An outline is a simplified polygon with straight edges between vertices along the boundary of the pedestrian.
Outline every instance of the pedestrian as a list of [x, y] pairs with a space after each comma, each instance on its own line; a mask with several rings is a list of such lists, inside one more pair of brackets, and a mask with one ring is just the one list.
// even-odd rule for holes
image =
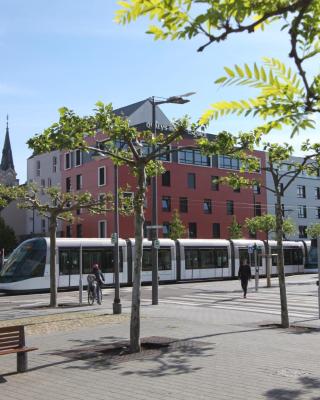
[[239, 268], [238, 275], [238, 276], [241, 281], [241, 285], [243, 292], [243, 297], [246, 298], [247, 291], [248, 281], [251, 280], [251, 269], [249, 264], [248, 263], [246, 258], [244, 258], [241, 263]]
[[101, 292], [101, 288], [103, 284], [105, 281], [105, 279], [100, 269], [98, 264], [94, 264], [92, 268], [92, 271], [95, 277], [98, 287], [97, 294], [96, 292], [98, 304], [101, 304], [101, 297], [100, 299]]

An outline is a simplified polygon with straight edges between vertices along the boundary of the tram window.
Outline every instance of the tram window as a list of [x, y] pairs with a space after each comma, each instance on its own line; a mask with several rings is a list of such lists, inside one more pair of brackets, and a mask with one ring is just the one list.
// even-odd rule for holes
[[203, 269], [214, 268], [215, 265], [214, 260], [214, 254], [213, 249], [203, 249], [201, 250], [200, 251], [200, 268]]
[[222, 268], [228, 268], [228, 254], [226, 248], [211, 248], [207, 249], [185, 249], [186, 269], [201, 269]]
[[[246, 248], [242, 248], [240, 249], [239, 250], [239, 258], [240, 264], [245, 259], [247, 259], [248, 263], [252, 266], [256, 265], [255, 264], [255, 257], [254, 253], [248, 253], [248, 249]], [[262, 265], [262, 251], [261, 247], [258, 247], [258, 251], [257, 258], [258, 266], [261, 267]]]
[[72, 275], [79, 274], [79, 249], [77, 248], [63, 248], [62, 250], [61, 248], [59, 255], [60, 275]]
[[219, 268], [228, 268], [228, 254], [227, 249], [215, 249], [215, 257], [216, 255], [215, 265]]
[[171, 270], [171, 255], [170, 248], [166, 249], [165, 248], [161, 248], [158, 252], [158, 260], [159, 270]]
[[194, 249], [185, 249], [185, 261], [186, 269], [198, 269], [199, 262], [198, 257], [198, 250]]
[[142, 269], [142, 271], [151, 271], [152, 269], [152, 253], [151, 249], [147, 248], [149, 249], [143, 249]]
[[302, 250], [300, 249], [284, 249], [284, 265], [298, 265], [302, 264]]
[[[94, 248], [90, 249], [86, 248], [88, 249], [83, 249], [83, 273], [88, 274], [92, 272], [92, 267], [95, 263], [99, 265], [103, 273], [114, 273], [114, 249], [112, 248], [103, 249], [99, 248]], [[122, 272], [123, 270], [123, 262], [122, 250], [120, 246], [119, 251], [119, 271]]]
[[46, 249], [47, 249], [45, 240], [41, 239], [38, 239], [23, 243], [19, 246], [15, 250], [8, 259], [1, 272], [0, 277], [1, 282], [17, 281], [25, 279], [43, 276], [45, 267], [46, 253]]

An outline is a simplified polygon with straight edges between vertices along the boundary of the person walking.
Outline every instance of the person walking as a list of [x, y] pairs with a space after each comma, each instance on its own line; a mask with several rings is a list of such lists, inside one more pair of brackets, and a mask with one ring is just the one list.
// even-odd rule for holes
[[105, 281], [105, 279], [100, 269], [98, 264], [94, 264], [92, 268], [92, 271], [95, 277], [97, 284], [97, 294], [96, 292], [97, 300], [98, 304], [101, 304], [101, 293], [102, 295], [101, 288], [102, 286]]
[[250, 266], [247, 261], [247, 259], [243, 259], [238, 272], [238, 276], [241, 281], [241, 285], [243, 292], [243, 297], [246, 298], [247, 291], [248, 281], [251, 280], [251, 270]]

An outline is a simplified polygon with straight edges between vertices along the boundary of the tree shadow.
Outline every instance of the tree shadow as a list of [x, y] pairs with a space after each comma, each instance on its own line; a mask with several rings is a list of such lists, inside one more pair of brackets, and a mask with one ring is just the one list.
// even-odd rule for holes
[[307, 395], [309, 400], [320, 400], [320, 396], [311, 397], [315, 390], [320, 390], [320, 381], [318, 378], [306, 376], [301, 377], [297, 379], [302, 388], [294, 390], [279, 388], [272, 389], [264, 393], [264, 397], [271, 400], [304, 400]]

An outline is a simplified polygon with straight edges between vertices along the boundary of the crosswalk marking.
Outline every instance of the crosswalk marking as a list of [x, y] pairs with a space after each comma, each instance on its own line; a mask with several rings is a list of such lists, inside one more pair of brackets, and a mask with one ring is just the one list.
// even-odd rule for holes
[[[165, 304], [179, 305], [185, 307], [193, 307], [197, 308], [201, 307], [240, 311], [277, 315], [281, 314], [280, 300], [279, 293], [275, 292], [259, 292], [249, 293], [247, 299], [242, 299], [242, 294], [238, 292], [230, 293], [198, 293], [194, 295], [188, 294], [181, 296], [171, 296], [160, 300], [160, 303]], [[318, 316], [318, 301], [316, 295], [310, 297], [310, 291], [307, 297], [300, 294], [292, 293], [287, 293], [288, 307], [290, 317], [303, 318], [314, 318]]]

